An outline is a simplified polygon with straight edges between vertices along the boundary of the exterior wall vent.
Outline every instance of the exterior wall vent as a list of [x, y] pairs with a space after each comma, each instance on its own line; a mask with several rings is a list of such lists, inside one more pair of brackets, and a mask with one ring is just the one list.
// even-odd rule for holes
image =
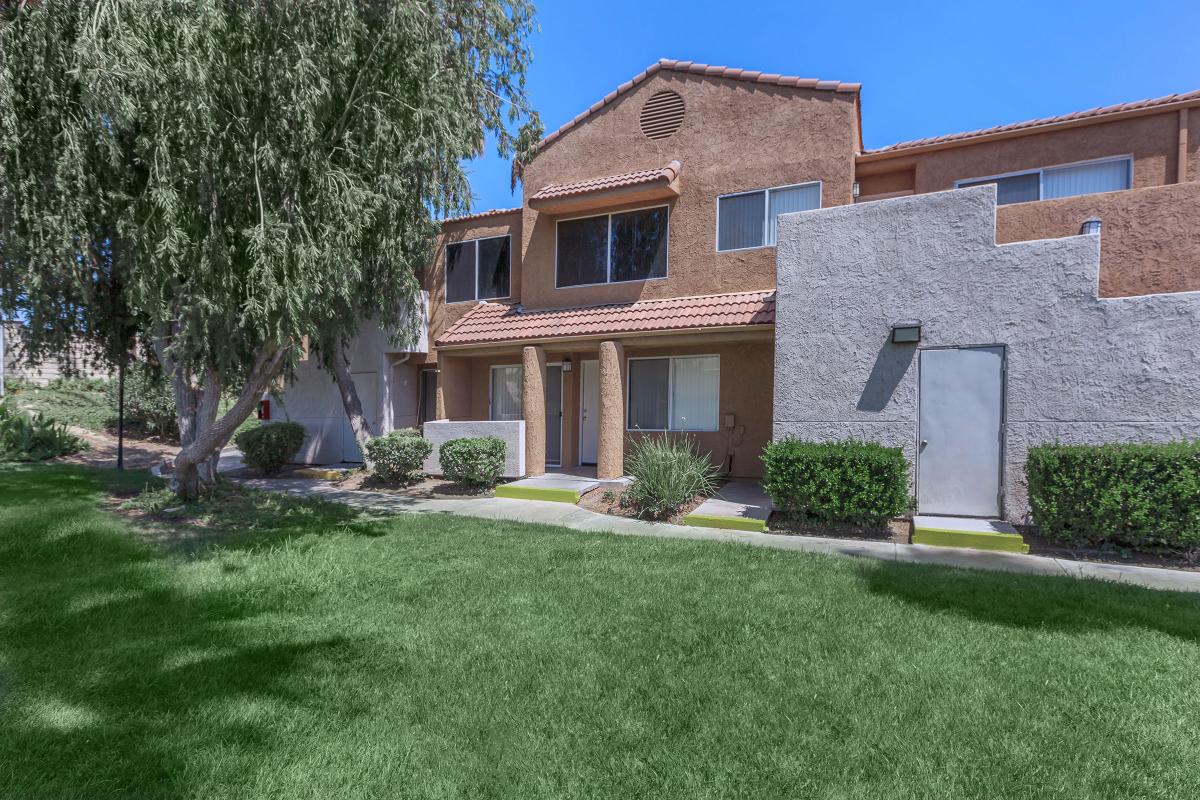
[[647, 100], [640, 114], [640, 129], [647, 138], [654, 140], [665, 139], [674, 134], [681, 126], [685, 110], [684, 100], [677, 92], [665, 90], [656, 93]]

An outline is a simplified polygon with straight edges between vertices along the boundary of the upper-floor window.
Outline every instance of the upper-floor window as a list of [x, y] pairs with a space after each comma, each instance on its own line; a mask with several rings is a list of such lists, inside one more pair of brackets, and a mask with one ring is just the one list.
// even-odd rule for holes
[[511, 250], [511, 236], [505, 235], [447, 244], [445, 248], [446, 278], [446, 303], [508, 297], [510, 292]]
[[718, 197], [717, 216], [717, 251], [744, 249], [774, 245], [776, 241], [777, 219], [780, 214], [821, 208], [821, 181], [727, 195]]
[[655, 207], [557, 222], [556, 287], [564, 287], [666, 278], [668, 255], [668, 206]]
[[1093, 193], [1127, 190], [1132, 186], [1132, 157], [1122, 156], [983, 178], [956, 181], [956, 188], [993, 184], [997, 186], [997, 204], [1006, 204], [1060, 198]]

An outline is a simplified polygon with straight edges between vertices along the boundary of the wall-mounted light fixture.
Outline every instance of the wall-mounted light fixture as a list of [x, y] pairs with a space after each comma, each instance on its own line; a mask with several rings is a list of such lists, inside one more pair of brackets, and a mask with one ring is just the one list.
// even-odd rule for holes
[[921, 342], [922, 330], [922, 321], [915, 319], [903, 320], [892, 323], [891, 328], [891, 342], [899, 344], [913, 344]]
[[857, 199], [860, 195], [861, 189], [860, 184], [857, 180], [852, 183], [852, 197]]
[[562, 359], [561, 364], [561, 369], [563, 373], [571, 372], [572, 368], [572, 362], [570, 357], [568, 355]]
[[1082, 224], [1080, 231], [1080, 235], [1099, 235], [1101, 232], [1101, 220], [1096, 217], [1092, 217], [1085, 220]]

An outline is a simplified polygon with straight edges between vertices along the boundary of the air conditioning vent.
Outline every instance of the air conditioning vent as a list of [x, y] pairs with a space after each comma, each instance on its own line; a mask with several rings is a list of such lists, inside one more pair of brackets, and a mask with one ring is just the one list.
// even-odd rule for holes
[[646, 101], [640, 116], [640, 127], [643, 134], [649, 139], [656, 140], [668, 138], [680, 128], [684, 117], [685, 107], [683, 98], [675, 91], [665, 90], [655, 94]]

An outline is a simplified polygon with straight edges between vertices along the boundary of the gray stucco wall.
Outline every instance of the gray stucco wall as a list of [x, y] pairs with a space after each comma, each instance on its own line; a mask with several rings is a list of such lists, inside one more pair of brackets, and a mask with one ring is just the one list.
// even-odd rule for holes
[[1098, 300], [1099, 236], [1083, 236], [995, 245], [995, 187], [987, 186], [790, 214], [780, 218], [778, 241], [778, 282], [773, 435], [823, 440], [853, 437], [903, 447], [915, 475], [918, 407], [917, 346], [890, 344], [889, 325], [898, 319], [919, 318], [925, 323], [921, 347], [1005, 344], [1008, 364], [1004, 458], [1004, 514], [1014, 522], [1028, 519], [1024, 466], [1029, 446], [1055, 440], [1073, 443], [1153, 441], [1200, 437], [1200, 292]]

